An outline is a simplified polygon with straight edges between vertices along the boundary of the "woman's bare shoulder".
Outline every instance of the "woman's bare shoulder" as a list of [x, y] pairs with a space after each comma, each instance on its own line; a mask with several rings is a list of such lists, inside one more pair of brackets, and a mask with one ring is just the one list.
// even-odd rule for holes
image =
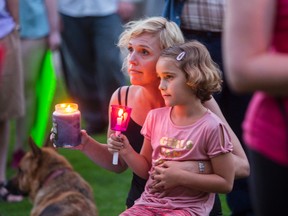
[[[124, 105], [125, 103], [126, 96], [128, 97], [127, 100], [128, 104], [126, 105], [129, 105], [129, 103], [134, 103], [135, 100], [137, 100], [137, 92], [142, 88], [139, 86], [132, 85], [128, 86], [122, 86], [115, 90], [111, 97], [110, 102], [110, 104], [119, 104], [119, 92], [120, 90], [120, 94], [121, 104]], [[128, 90], [128, 95], [127, 93]]]

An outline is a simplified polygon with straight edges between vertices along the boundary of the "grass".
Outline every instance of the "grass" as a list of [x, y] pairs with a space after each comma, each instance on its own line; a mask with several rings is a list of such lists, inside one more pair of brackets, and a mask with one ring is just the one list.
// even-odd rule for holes
[[[96, 165], [83, 154], [82, 152], [68, 149], [60, 149], [59, 153], [65, 156], [71, 163], [76, 171], [78, 171], [86, 181], [90, 183], [94, 191], [94, 195], [100, 216], [115, 216], [122, 212], [125, 208], [125, 201], [130, 183], [131, 179], [131, 171], [129, 170], [121, 174], [116, 174], [108, 171]], [[0, 201], [0, 216], [28, 216], [32, 207], [32, 205], [26, 197], [23, 202], [15, 203], [8, 203]], [[63, 85], [61, 77], [58, 77], [58, 81], [53, 106], [57, 103], [62, 102], [68, 98]], [[225, 195], [220, 195], [224, 216], [228, 216], [230, 213], [229, 209], [225, 200]], [[101, 142], [106, 142], [106, 134], [101, 134], [93, 137]], [[7, 174], [8, 178], [15, 175], [16, 171], [8, 167]], [[14, 137], [12, 137], [9, 152], [9, 160], [11, 159], [12, 149], [12, 143], [14, 143]], [[51, 128], [50, 124], [47, 129]]]
[[[98, 206], [99, 214], [105, 216], [105, 215], [110, 216], [117, 215], [125, 209], [125, 199], [130, 182], [131, 176], [130, 170], [120, 175], [110, 172], [98, 167], [83, 154], [81, 152], [65, 149], [60, 149], [59, 153], [63, 155], [70, 161], [73, 166], [80, 174], [83, 178], [89, 182], [92, 187], [94, 191], [94, 195], [97, 206]], [[32, 206], [28, 199], [26, 197], [23, 202], [17, 203], [8, 203], [0, 202], [0, 216], [28, 216]], [[104, 135], [97, 137], [100, 141], [104, 139]], [[13, 173], [16, 171], [9, 170], [9, 173]]]

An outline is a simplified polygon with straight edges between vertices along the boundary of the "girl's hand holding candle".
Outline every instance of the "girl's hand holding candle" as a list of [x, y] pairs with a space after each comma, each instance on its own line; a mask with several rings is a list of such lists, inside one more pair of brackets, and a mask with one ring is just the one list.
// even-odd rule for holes
[[54, 143], [55, 147], [71, 147], [79, 145], [81, 141], [80, 126], [81, 115], [79, 110], [78, 109], [78, 105], [74, 103], [64, 103], [62, 104], [58, 104], [55, 106], [55, 110], [53, 113], [53, 123]]
[[[111, 130], [117, 131], [115, 132], [116, 136], [119, 136], [121, 132], [122, 131], [126, 131], [129, 122], [132, 109], [130, 107], [119, 105], [111, 105], [111, 111], [110, 115], [111, 121]], [[115, 165], [119, 164], [118, 163], [118, 160], [119, 152], [115, 152], [113, 155], [113, 159], [112, 163]]]

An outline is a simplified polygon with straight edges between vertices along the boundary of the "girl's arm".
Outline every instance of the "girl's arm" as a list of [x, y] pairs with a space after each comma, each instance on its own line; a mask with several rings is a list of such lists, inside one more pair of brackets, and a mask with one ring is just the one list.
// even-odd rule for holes
[[112, 134], [108, 140], [109, 150], [112, 153], [119, 150], [119, 154], [124, 161], [131, 170], [140, 177], [144, 179], [148, 179], [149, 175], [149, 171], [151, 167], [152, 155], [152, 149], [150, 141], [145, 138], [144, 137], [144, 142], [139, 155], [134, 149], [133, 149], [128, 140], [126, 136], [122, 134], [118, 137], [113, 134]]
[[224, 23], [225, 27], [223, 38], [224, 58], [223, 58], [226, 69], [228, 82], [233, 89], [238, 92], [253, 92], [257, 90], [262, 90], [274, 95], [279, 96], [288, 95], [288, 75], [287, 71], [288, 65], [288, 54], [283, 53], [271, 52], [271, 45], [274, 29], [274, 25], [276, 14], [277, 1], [273, 0], [252, 0], [248, 3], [244, 1], [231, 0], [227, 2], [227, 11], [226, 18]]
[[204, 103], [205, 107], [209, 109], [219, 117], [224, 123], [228, 131], [231, 138], [231, 142], [233, 143], [233, 162], [232, 162], [235, 167], [235, 178], [241, 178], [249, 176], [250, 172], [250, 168], [248, 160], [243, 148], [239, 140], [234, 132], [226, 120], [221, 111], [217, 103], [214, 98], [213, 98], [208, 101]]

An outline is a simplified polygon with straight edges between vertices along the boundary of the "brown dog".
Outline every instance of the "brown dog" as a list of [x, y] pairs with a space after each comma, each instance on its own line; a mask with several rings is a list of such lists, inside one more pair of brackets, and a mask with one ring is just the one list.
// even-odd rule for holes
[[98, 215], [93, 196], [93, 192], [92, 189], [84, 179], [77, 173], [73, 169], [70, 163], [52, 147], [48, 147], [47, 144], [51, 142], [47, 141], [44, 147], [40, 148], [36, 145], [32, 139], [30, 139], [29, 143], [31, 151], [26, 153], [19, 165], [19, 171], [16, 177], [20, 191], [29, 195], [29, 197], [33, 204], [33, 208], [30, 214], [32, 216], [96, 216]]

